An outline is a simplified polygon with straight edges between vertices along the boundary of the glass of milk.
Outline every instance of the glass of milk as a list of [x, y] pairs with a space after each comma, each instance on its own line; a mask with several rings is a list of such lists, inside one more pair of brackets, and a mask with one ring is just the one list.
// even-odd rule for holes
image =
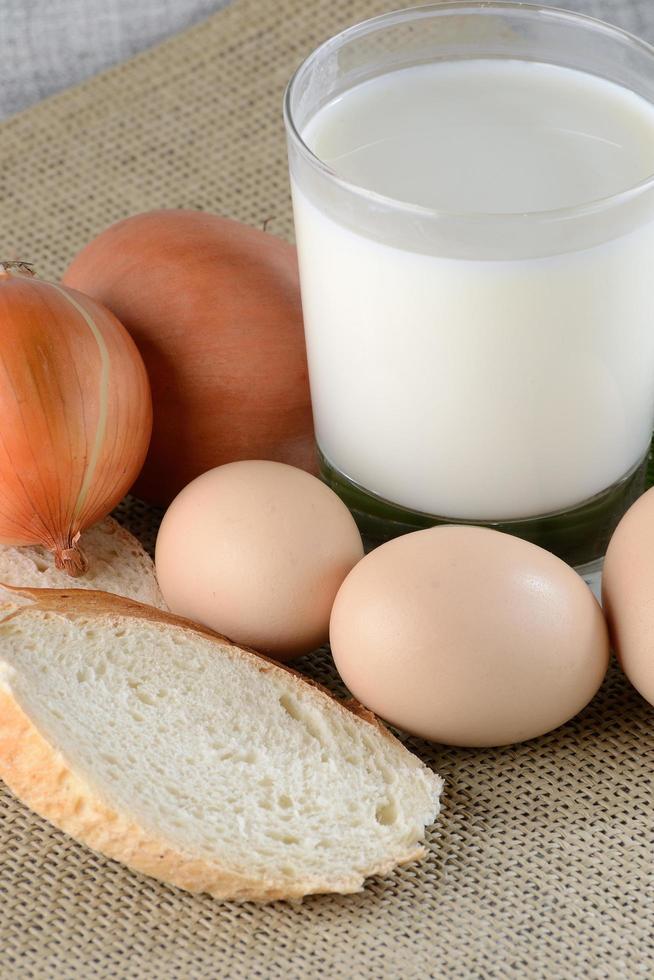
[[606, 24], [571, 13], [516, 3], [436, 3], [391, 13], [353, 27], [320, 46], [301, 66], [287, 88], [285, 112], [312, 399], [323, 477], [341, 494], [368, 535], [377, 540], [440, 522], [482, 523], [534, 540], [578, 567], [600, 560], [619, 517], [643, 489], [654, 420], [654, 48]]

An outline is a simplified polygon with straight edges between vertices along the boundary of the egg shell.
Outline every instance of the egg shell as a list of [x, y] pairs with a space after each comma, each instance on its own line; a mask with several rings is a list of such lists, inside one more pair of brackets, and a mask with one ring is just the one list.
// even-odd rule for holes
[[548, 552], [523, 540], [481, 527], [445, 526], [412, 533], [384, 544], [364, 558], [347, 577], [337, 595], [331, 617], [330, 638], [335, 664], [352, 694], [381, 717], [411, 733], [434, 741], [465, 746], [489, 746], [520, 742], [552, 730], [578, 713], [597, 692], [607, 669], [609, 653], [607, 630], [599, 605], [582, 579], [567, 565]]
[[194, 480], [176, 497], [165, 514], [156, 542], [156, 571], [164, 598], [172, 611], [215, 629], [235, 642], [255, 648], [279, 660], [288, 660], [326, 643], [331, 606], [343, 579], [364, 554], [360, 534], [347, 508], [333, 491], [312, 475], [288, 465], [269, 461], [241, 461], [214, 468]]
[[611, 641], [623, 670], [636, 688], [650, 704], [654, 705], [654, 489], [650, 489], [636, 501], [621, 520], [610, 542], [605, 559], [602, 578], [602, 592], [603, 604], [609, 625]]

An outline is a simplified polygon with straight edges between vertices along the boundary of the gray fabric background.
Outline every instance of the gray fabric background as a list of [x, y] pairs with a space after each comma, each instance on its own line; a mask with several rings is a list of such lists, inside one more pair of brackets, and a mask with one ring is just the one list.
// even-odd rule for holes
[[0, 0], [0, 118], [5, 117], [129, 57], [193, 24], [226, 5], [230, 0]]
[[[228, 4], [229, 0], [0, 0], [0, 119], [7, 116], [133, 55], [196, 22]], [[654, 42], [654, 0], [543, 0], [547, 6], [564, 6], [608, 20]], [[388, 8], [407, 6], [417, 0], [389, 0]], [[275, 0], [260, 0], [261, 4], [274, 4]]]

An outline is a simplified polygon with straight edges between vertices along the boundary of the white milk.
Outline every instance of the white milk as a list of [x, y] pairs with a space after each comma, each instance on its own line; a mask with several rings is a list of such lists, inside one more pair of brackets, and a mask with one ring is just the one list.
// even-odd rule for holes
[[[445, 517], [492, 520], [544, 514], [577, 504], [613, 484], [637, 464], [648, 449], [654, 418], [654, 222], [645, 217], [630, 231], [586, 248], [533, 258], [453, 258], [427, 251], [420, 241], [399, 249], [336, 219], [295, 184], [293, 191], [313, 403], [318, 443], [330, 463], [356, 483], [392, 502]], [[637, 95], [603, 79], [570, 69], [522, 61], [474, 60], [416, 66], [364, 82], [319, 111], [302, 133], [310, 148], [343, 179], [388, 197], [448, 212], [533, 212], [574, 206], [623, 191], [654, 173], [654, 107]]]

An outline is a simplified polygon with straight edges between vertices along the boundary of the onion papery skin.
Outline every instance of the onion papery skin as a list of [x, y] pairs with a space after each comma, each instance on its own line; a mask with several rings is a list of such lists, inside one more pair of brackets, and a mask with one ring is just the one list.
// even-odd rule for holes
[[41, 544], [54, 552], [57, 566], [75, 576], [86, 570], [86, 562], [78, 544], [81, 531], [105, 516], [121, 500], [138, 475], [146, 455], [152, 427], [152, 404], [145, 366], [129, 334], [113, 314], [96, 301], [72, 289], [32, 277], [21, 265], [15, 271], [10, 263], [0, 266], [0, 543], [16, 545]]

